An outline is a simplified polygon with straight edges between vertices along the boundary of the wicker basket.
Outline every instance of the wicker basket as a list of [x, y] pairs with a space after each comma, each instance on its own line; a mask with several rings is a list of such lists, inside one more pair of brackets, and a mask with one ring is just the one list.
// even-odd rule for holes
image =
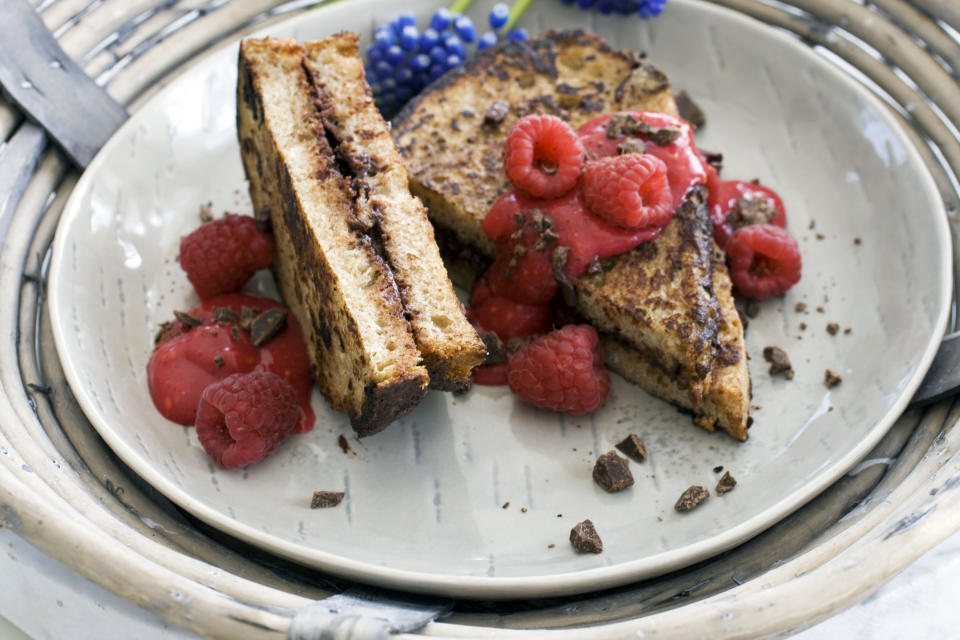
[[[65, 159], [36, 136], [21, 175], [7, 178], [20, 202], [10, 221], [0, 221], [0, 293], [13, 303], [0, 308], [0, 522], [84, 576], [171, 623], [205, 636], [224, 638], [286, 638], [292, 618], [307, 605], [350, 586], [247, 547], [189, 519], [122, 465], [98, 437], [73, 399], [60, 368], [44, 303], [45, 269], [58, 216], [78, 177]], [[494, 603], [456, 602], [450, 615], [416, 634], [437, 637], [589, 637], [740, 638], [785, 635], [811, 625], [859, 601], [960, 526], [960, 454], [960, 434], [954, 428], [960, 414], [952, 399], [905, 413], [863, 464], [800, 510], [751, 541], [723, 555], [675, 573], [610, 590], [576, 597]], [[953, 0], [875, 0], [868, 6], [849, 0], [797, 0], [765, 3], [759, 0], [713, 0], [718, 3], [789, 32], [877, 92], [908, 131], [940, 188], [955, 233], [960, 163], [960, 39], [960, 6]], [[37, 9], [64, 49], [131, 111], [200, 51], [286, 13], [303, 10], [317, 2], [159, 0], [34, 0]], [[0, 141], [9, 140], [26, 125], [15, 108], [0, 101]]]

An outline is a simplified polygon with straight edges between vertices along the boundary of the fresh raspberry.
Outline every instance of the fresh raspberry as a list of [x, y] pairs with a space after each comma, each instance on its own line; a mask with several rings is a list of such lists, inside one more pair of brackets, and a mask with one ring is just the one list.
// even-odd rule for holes
[[745, 296], [757, 299], [764, 299], [785, 292], [801, 279], [801, 257], [796, 240], [783, 229], [773, 224], [758, 224], [742, 227], [733, 233], [727, 246], [730, 264], [730, 275], [737, 292]]
[[562, 196], [575, 186], [580, 175], [584, 154], [583, 147], [576, 134], [569, 125], [559, 118], [551, 115], [528, 115], [516, 122], [509, 132], [504, 149], [504, 168], [507, 176], [517, 189], [535, 197], [551, 199]]
[[272, 262], [274, 247], [272, 234], [259, 231], [252, 217], [228, 213], [222, 218], [206, 223], [180, 240], [180, 264], [201, 299], [205, 299], [224, 293], [239, 290], [257, 270], [267, 267]]
[[532, 341], [515, 352], [508, 362], [508, 383], [510, 388], [520, 399], [539, 407], [572, 414], [583, 414], [597, 410], [605, 401], [610, 391], [610, 378], [602, 364], [602, 356], [596, 331], [588, 325], [567, 325], [561, 329], [553, 331]]
[[653, 226], [664, 226], [673, 216], [673, 196], [667, 178], [667, 166], [662, 160], [652, 155], [632, 153], [618, 156], [602, 158], [588, 162], [584, 169], [581, 190], [585, 202], [590, 211], [612, 224], [631, 229], [640, 229]]
[[551, 327], [550, 307], [545, 304], [525, 304], [513, 301], [507, 298], [490, 295], [483, 302], [471, 307], [468, 312], [468, 316], [475, 325], [479, 325], [485, 330], [495, 332], [502, 341], [506, 342], [514, 338], [520, 338], [546, 332]]
[[196, 426], [198, 438], [209, 456], [225, 468], [238, 468], [259, 461], [273, 452], [282, 441], [295, 431], [300, 415], [295, 391], [291, 385], [275, 374], [260, 369], [249, 373], [235, 374], [208, 386], [204, 391], [197, 411]]

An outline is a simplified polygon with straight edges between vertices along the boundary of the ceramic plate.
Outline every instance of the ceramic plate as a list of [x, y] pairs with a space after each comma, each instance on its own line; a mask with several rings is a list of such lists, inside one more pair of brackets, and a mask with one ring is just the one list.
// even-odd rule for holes
[[[291, 439], [265, 462], [237, 472], [217, 469], [200, 448], [193, 431], [167, 422], [152, 408], [144, 370], [158, 325], [196, 302], [176, 260], [179, 238], [197, 226], [200, 205], [211, 201], [215, 210], [250, 211], [234, 126], [236, 43], [218, 49], [186, 71], [133, 115], [93, 161], [72, 195], [57, 233], [49, 289], [54, 333], [69, 382], [92, 423], [123, 460], [175, 503], [224, 532], [273, 552], [328, 572], [405, 590], [488, 598], [547, 596], [594, 590], [673, 570], [727, 549], [755, 535], [820, 492], [864, 456], [898, 416], [928, 367], [946, 324], [950, 289], [948, 232], [943, 207], [931, 179], [902, 130], [872, 96], [805, 46], [755, 21], [695, 0], [672, 0], [662, 17], [648, 22], [583, 13], [555, 2], [535, 2], [524, 20], [533, 33], [552, 27], [588, 26], [618, 46], [642, 49], [704, 107], [710, 121], [698, 137], [701, 147], [724, 152], [727, 177], [758, 178], [781, 192], [804, 259], [804, 279], [784, 298], [763, 302], [747, 333], [755, 405], [748, 443], [697, 429], [685, 415], [617, 377], [605, 408], [588, 417], [566, 417], [524, 406], [502, 388], [478, 388], [461, 397], [433, 391], [413, 414], [377, 435], [358, 442], [345, 419], [314, 394], [317, 427]], [[350, 28], [367, 36], [394, 11], [387, 3], [354, 0], [297, 16], [262, 33], [308, 40]], [[594, 458], [632, 431], [642, 436], [651, 454], [646, 464], [631, 464], [637, 482], [631, 490], [608, 495], [590, 479]], [[715, 486], [721, 466], [740, 481], [735, 490], [682, 515], [672, 505], [689, 485]], [[571, 526], [590, 517], [604, 540], [603, 554], [576, 555], [567, 539]], [[760, 353], [767, 344], [785, 348], [797, 369], [794, 381], [770, 378]], [[347, 492], [339, 508], [310, 510], [311, 493], [321, 489]], [[844, 382], [829, 391], [823, 383], [826, 368], [839, 372]], [[406, 4], [426, 16], [435, 3], [420, 0]], [[336, 442], [345, 434], [354, 453], [346, 456]], [[267, 277], [252, 284], [253, 289], [270, 289]], [[831, 321], [841, 326], [837, 336], [825, 331]]]

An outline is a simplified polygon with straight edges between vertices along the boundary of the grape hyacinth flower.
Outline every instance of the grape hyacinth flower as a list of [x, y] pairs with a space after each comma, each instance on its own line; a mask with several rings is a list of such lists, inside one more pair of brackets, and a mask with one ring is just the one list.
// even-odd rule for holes
[[595, 10], [602, 14], [618, 13], [624, 15], [635, 14], [644, 19], [648, 19], [659, 15], [664, 9], [667, 0], [560, 0], [565, 4], [571, 5], [575, 4], [582, 10]]
[[410, 13], [402, 13], [375, 30], [373, 42], [366, 50], [366, 74], [377, 105], [386, 116], [392, 116], [409, 98], [418, 93], [428, 84], [464, 61], [473, 51], [486, 49], [505, 39], [524, 40], [528, 37], [525, 29], [512, 29], [513, 23], [533, 0], [518, 0], [513, 10], [505, 3], [495, 4], [488, 17], [489, 29], [481, 34], [471, 18], [461, 13], [469, 5], [471, 0], [459, 0], [449, 9], [439, 8], [430, 18], [422, 32], [418, 29], [416, 17]]

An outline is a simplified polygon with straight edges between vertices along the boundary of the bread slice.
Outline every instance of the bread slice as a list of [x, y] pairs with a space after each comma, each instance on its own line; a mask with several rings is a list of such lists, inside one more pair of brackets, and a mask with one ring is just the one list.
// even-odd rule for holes
[[303, 66], [303, 50], [296, 42], [267, 39], [241, 42], [237, 96], [237, 123], [243, 161], [255, 210], [270, 217], [276, 242], [275, 274], [285, 300], [304, 330], [314, 374], [320, 388], [335, 409], [348, 414], [358, 435], [373, 434], [415, 407], [426, 393], [429, 377], [411, 331], [391, 270], [377, 251], [371, 235], [360, 231], [355, 219], [353, 190], [350, 177], [342, 173], [334, 157], [317, 104], [319, 98]]
[[365, 233], [374, 236], [383, 247], [383, 253], [393, 274], [418, 347], [434, 388], [457, 389], [469, 383], [472, 371], [486, 356], [485, 346], [467, 319], [445, 271], [424, 206], [409, 190], [407, 172], [386, 123], [375, 106], [365, 80], [363, 64], [357, 50], [358, 36], [344, 32], [319, 42], [305, 43], [305, 64], [318, 93], [321, 116], [328, 138], [334, 141], [336, 158], [348, 166], [356, 196], [355, 204], [356, 216]]
[[[502, 147], [511, 124], [527, 113], [552, 113], [576, 127], [600, 115], [625, 110], [657, 111], [677, 115], [667, 75], [636, 53], [616, 51], [598, 36], [578, 31], [549, 32], [525, 43], [508, 43], [486, 50], [443, 77], [407, 105], [394, 120], [394, 135], [411, 177], [411, 189], [426, 203], [443, 247], [459, 258], [450, 273], [462, 275], [480, 268], [492, 257], [494, 249], [480, 223], [495, 200], [510, 187], [502, 170]], [[731, 286], [721, 252], [714, 245], [702, 192], [694, 192], [658, 240], [608, 261], [603, 272], [584, 276], [574, 283], [577, 311], [602, 332], [606, 362], [609, 367], [656, 395], [692, 412], [697, 423], [710, 430], [719, 427], [738, 440], [746, 440], [749, 403], [749, 383], [742, 325], [730, 294]]]

